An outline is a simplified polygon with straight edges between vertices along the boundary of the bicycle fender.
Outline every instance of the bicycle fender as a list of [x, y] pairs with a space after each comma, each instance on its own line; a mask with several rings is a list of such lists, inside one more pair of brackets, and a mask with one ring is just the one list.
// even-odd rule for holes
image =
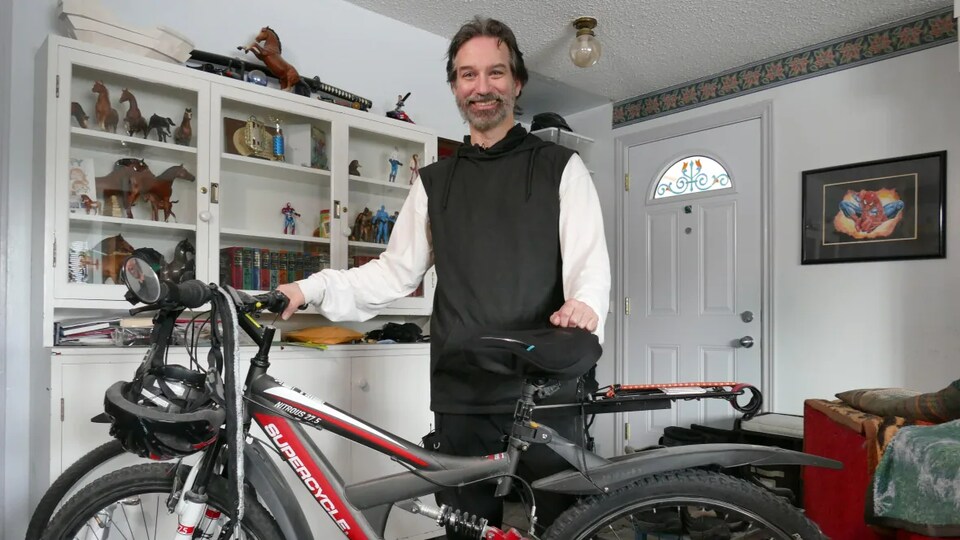
[[801, 465], [840, 469], [843, 465], [838, 461], [786, 449], [756, 445], [738, 444], [699, 444], [653, 449], [610, 459], [608, 464], [588, 470], [589, 478], [577, 470], [567, 470], [533, 482], [533, 489], [570, 494], [583, 495], [604, 493], [619, 488], [647, 475], [697, 467], [712, 466], [728, 468], [750, 465]]
[[248, 443], [244, 447], [245, 478], [253, 487], [266, 508], [270, 511], [287, 540], [309, 539], [313, 538], [311, 530], [299, 502], [278, 468], [266, 452], [261, 441], [254, 439], [254, 443]]

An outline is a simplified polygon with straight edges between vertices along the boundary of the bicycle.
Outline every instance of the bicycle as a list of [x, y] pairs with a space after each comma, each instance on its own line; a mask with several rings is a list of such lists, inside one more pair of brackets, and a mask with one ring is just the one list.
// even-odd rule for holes
[[[211, 320], [221, 319], [222, 359], [213, 353], [207, 372], [176, 371], [185, 387], [201, 381], [216, 403], [201, 411], [216, 428], [197, 434], [196, 412], [144, 436], [156, 439], [167, 429], [192, 428], [196, 448], [170, 450], [175, 441], [156, 446], [178, 457], [199, 451], [201, 458], [194, 468], [181, 463], [137, 465], [108, 474], [79, 491], [54, 517], [42, 538], [49, 539], [88, 537], [104, 538], [114, 529], [131, 539], [134, 525], [155, 531], [170, 531], [177, 538], [228, 538], [236, 531], [239, 537], [305, 539], [312, 535], [291, 489], [265, 451], [268, 447], [282, 456], [321, 507], [349, 539], [381, 539], [392, 507], [423, 515], [468, 537], [487, 540], [524, 538], [516, 529], [504, 531], [457, 509], [427, 505], [418, 499], [451, 486], [480, 482], [496, 483], [496, 496], [505, 496], [512, 488], [519, 456], [530, 444], [546, 444], [569, 462], [571, 469], [528, 484], [520, 480], [531, 506], [529, 538], [537, 538], [533, 488], [581, 496], [541, 537], [546, 540], [635, 537], [682, 535], [692, 538], [824, 538], [817, 527], [783, 499], [756, 485], [724, 474], [717, 469], [753, 464], [839, 467], [835, 461], [781, 449], [730, 443], [651, 449], [607, 460], [558, 436], [548, 426], [530, 420], [537, 399], [555, 380], [579, 376], [597, 360], [598, 353], [564, 358], [550, 367], [532, 352], [553, 348], [573, 350], [589, 333], [556, 329], [541, 339], [517, 340], [511, 332], [480, 336], [484, 345], [515, 353], [508, 370], [525, 378], [513, 428], [504, 453], [476, 458], [454, 457], [434, 452], [390, 434], [267, 374], [274, 327], [260, 325], [253, 315], [263, 310], [282, 312], [288, 299], [275, 291], [253, 297], [197, 281], [162, 285], [147, 263], [134, 259], [148, 279], [158, 281], [158, 297], [144, 298], [128, 293], [128, 299], [148, 304], [138, 310], [156, 309], [152, 345], [134, 379], [171, 370], [162, 363], [175, 318], [185, 309], [211, 303]], [[366, 445], [405, 466], [409, 471], [347, 485], [304, 432], [304, 423]], [[238, 328], [251, 337], [258, 347], [241, 387], [235, 354]], [[109, 389], [104, 403], [108, 406], [130, 383], [119, 382]], [[267, 434], [269, 444], [247, 436], [253, 421]], [[133, 440], [125, 439], [125, 448], [144, 452]], [[595, 406], [622, 406], [622, 399]], [[483, 366], [503, 371], [505, 364]]]

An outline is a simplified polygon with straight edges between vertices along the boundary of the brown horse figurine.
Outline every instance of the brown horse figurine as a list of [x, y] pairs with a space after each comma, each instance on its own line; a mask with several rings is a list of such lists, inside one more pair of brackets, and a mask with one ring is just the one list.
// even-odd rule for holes
[[77, 102], [71, 102], [71, 115], [76, 119], [78, 123], [81, 128], [87, 128], [88, 126], [87, 121], [89, 117], [87, 115], [80, 104]]
[[90, 214], [92, 209], [95, 215], [99, 215], [101, 208], [101, 202], [92, 200], [87, 194], [81, 194], [80, 197], [80, 206], [85, 209], [85, 214]]
[[126, 204], [127, 211], [130, 212], [130, 208], [142, 194], [152, 193], [151, 202], [154, 206], [154, 219], [156, 220], [156, 209], [169, 208], [171, 204], [170, 199], [172, 192], [172, 184], [175, 179], [182, 179], [188, 181], [195, 181], [195, 176], [180, 164], [169, 168], [156, 177], [149, 169], [135, 172], [130, 176], [130, 190], [127, 195]]
[[109, 201], [111, 196], [116, 196], [124, 206], [128, 218], [132, 218], [132, 212], [127, 202], [131, 187], [131, 176], [135, 173], [145, 171], [149, 172], [149, 168], [143, 160], [135, 158], [124, 158], [115, 163], [113, 171], [104, 176], [96, 178], [97, 189], [102, 192], [101, 200]]
[[126, 241], [122, 236], [122, 234], [117, 234], [117, 235], [105, 238], [95, 246], [92, 250], [94, 254], [105, 255], [113, 253], [123, 253], [129, 255], [136, 249]]
[[171, 215], [174, 217], [175, 223], [177, 220], [176, 215], [172, 210], [172, 205], [180, 201], [161, 200], [157, 194], [150, 192], [146, 192], [141, 195], [141, 199], [150, 204], [152, 213], [152, 218], [155, 222], [159, 220], [158, 211], [162, 210], [164, 214], [164, 222], [168, 221]]
[[133, 136], [135, 133], [142, 132], [145, 139], [149, 132], [149, 128], [147, 122], [143, 117], [137, 103], [136, 99], [128, 89], [124, 88], [119, 101], [122, 103], [127, 102], [129, 105], [128, 113], [127, 111], [124, 121], [128, 135]]
[[192, 108], [186, 108], [183, 117], [181, 124], [176, 128], [173, 135], [175, 144], [189, 146], [191, 142], [192, 136], [191, 117], [192, 119]]
[[116, 133], [116, 129], [119, 121], [119, 115], [117, 111], [110, 106], [109, 93], [102, 81], [96, 81], [92, 88], [92, 92], [99, 94], [95, 106], [95, 113], [98, 124], [101, 130]]
[[282, 58], [282, 45], [276, 32], [268, 26], [262, 28], [251, 44], [245, 47], [239, 46], [238, 50], [246, 52], [253, 52], [279, 80], [281, 90], [292, 91], [294, 86], [300, 81], [300, 77], [296, 69]]

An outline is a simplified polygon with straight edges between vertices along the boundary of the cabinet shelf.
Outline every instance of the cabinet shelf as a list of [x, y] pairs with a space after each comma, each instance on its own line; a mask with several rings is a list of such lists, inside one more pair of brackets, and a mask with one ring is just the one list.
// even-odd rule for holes
[[173, 223], [158, 221], [124, 218], [120, 218], [108, 216], [80, 214], [71, 214], [70, 217], [71, 222], [83, 223], [90, 227], [95, 223], [106, 223], [120, 226], [124, 228], [153, 229], [181, 230], [192, 231], [196, 231], [197, 227], [193, 224], [187, 224]]
[[302, 242], [320, 244], [330, 244], [330, 238], [325, 238], [301, 235], [294, 235], [278, 233], [261, 233], [240, 229], [222, 228], [221, 235], [225, 237], [243, 238], [250, 239], [265, 239], [289, 242]]
[[349, 175], [350, 185], [350, 190], [375, 195], [388, 195], [405, 197], [412, 186], [399, 182], [393, 182], [354, 175]]
[[273, 178], [282, 180], [303, 182], [307, 181], [312, 182], [321, 177], [330, 178], [330, 171], [321, 169], [310, 168], [278, 161], [272, 161], [231, 154], [222, 153], [222, 168], [224, 172], [252, 175], [267, 178]]
[[377, 250], [386, 250], [387, 244], [371, 242], [355, 241], [352, 240], [348, 242], [349, 247], [355, 248], [359, 248]]
[[147, 157], [170, 161], [182, 160], [187, 156], [191, 156], [191, 160], [195, 159], [197, 148], [190, 146], [184, 146], [141, 138], [77, 127], [71, 127], [71, 133], [75, 147], [91, 149], [106, 152], [112, 152], [136, 150], [142, 155], [138, 157], [148, 158]]

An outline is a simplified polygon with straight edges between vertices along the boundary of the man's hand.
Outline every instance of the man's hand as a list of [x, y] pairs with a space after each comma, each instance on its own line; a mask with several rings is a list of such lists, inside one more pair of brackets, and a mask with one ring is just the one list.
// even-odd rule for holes
[[299, 309], [301, 305], [305, 304], [305, 298], [298, 284], [294, 283], [290, 283], [280, 285], [275, 289], [287, 296], [289, 300], [289, 304], [281, 315], [282, 320], [287, 320]]
[[595, 331], [598, 325], [599, 319], [597, 315], [590, 306], [584, 303], [575, 299], [571, 299], [566, 301], [562, 307], [550, 316], [550, 320], [551, 324], [561, 327], [576, 327], [585, 329], [591, 332]]

